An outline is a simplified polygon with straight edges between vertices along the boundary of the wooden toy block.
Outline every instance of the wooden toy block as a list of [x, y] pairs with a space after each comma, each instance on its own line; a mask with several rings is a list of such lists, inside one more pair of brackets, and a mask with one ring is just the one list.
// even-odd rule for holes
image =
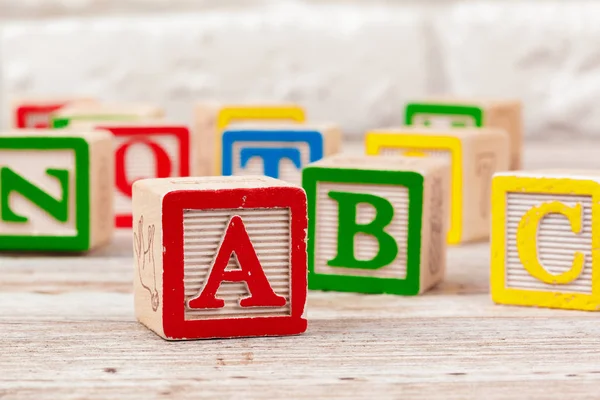
[[52, 128], [63, 128], [71, 126], [75, 121], [84, 122], [126, 121], [134, 121], [146, 119], [155, 119], [164, 117], [164, 109], [153, 105], [128, 103], [120, 104], [115, 103], [113, 104], [85, 104], [75, 105], [63, 108], [52, 114]]
[[205, 177], [148, 179], [136, 181], [133, 186], [133, 200], [135, 271], [135, 309], [138, 320], [166, 340], [288, 335], [304, 333], [307, 327], [304, 311], [307, 292], [307, 264], [306, 245], [307, 211], [306, 194], [301, 188], [270, 177], [248, 176], [244, 177]]
[[283, 103], [279, 104], [259, 103], [235, 104], [222, 104], [214, 102], [209, 102], [196, 105], [194, 118], [195, 122], [194, 133], [195, 143], [193, 143], [194, 151], [193, 155], [196, 160], [196, 166], [193, 174], [199, 176], [222, 175], [222, 133], [225, 128], [232, 123], [254, 122], [262, 121], [303, 123], [306, 119], [304, 110], [299, 105]]
[[111, 134], [104, 132], [53, 132], [41, 130], [15, 130], [0, 134], [0, 250], [63, 251], [81, 252], [93, 249], [110, 241], [113, 233], [113, 208], [112, 189], [114, 185], [114, 163]]
[[448, 163], [439, 159], [393, 156], [366, 156], [334, 155], [307, 166], [303, 171], [303, 183], [308, 199], [309, 231], [308, 253], [309, 289], [367, 293], [384, 293], [402, 295], [416, 295], [424, 292], [443, 279], [446, 263], [446, 234], [448, 222], [448, 199], [450, 167]]
[[314, 125], [257, 123], [255, 124], [237, 124], [231, 125], [225, 129], [222, 135], [222, 172], [223, 176], [263, 175], [284, 180], [290, 183], [301, 185], [301, 171], [303, 166], [339, 152], [341, 145], [341, 131], [336, 125]]
[[[160, 120], [154, 121], [135, 121], [94, 123], [94, 129], [110, 131], [114, 135], [115, 179], [114, 201], [115, 209], [115, 227], [120, 228], [132, 228], [132, 209], [131, 200], [133, 183], [137, 180], [149, 178], [184, 177], [189, 176], [191, 159], [190, 154], [190, 133], [187, 126]], [[81, 129], [82, 123], [74, 123], [72, 128]]]
[[56, 97], [54, 98], [21, 98], [12, 100], [12, 127], [20, 129], [29, 128], [46, 129], [50, 127], [51, 119], [51, 115], [61, 109], [71, 105], [88, 104], [95, 104], [96, 100], [88, 98], [78, 98]]
[[509, 170], [517, 170], [522, 168], [523, 134], [522, 107], [521, 102], [517, 100], [481, 99], [452, 98], [440, 96], [408, 103], [405, 109], [405, 121], [406, 125], [428, 126], [443, 129], [447, 128], [482, 127], [503, 129], [509, 134], [510, 150], [510, 159]]
[[600, 173], [596, 171], [572, 170], [538, 170], [498, 173], [493, 177], [491, 252], [491, 294], [494, 302], [501, 304], [595, 311], [600, 310], [600, 200]]
[[368, 155], [385, 154], [392, 154], [423, 157], [428, 156], [443, 158], [451, 163], [450, 220], [448, 235], [448, 244], [457, 244], [486, 239], [489, 237], [490, 212], [491, 178], [495, 172], [509, 170], [509, 146], [507, 134], [503, 130], [487, 128], [458, 128], [442, 130], [422, 127], [402, 127], [371, 131], [366, 134], [366, 151]]

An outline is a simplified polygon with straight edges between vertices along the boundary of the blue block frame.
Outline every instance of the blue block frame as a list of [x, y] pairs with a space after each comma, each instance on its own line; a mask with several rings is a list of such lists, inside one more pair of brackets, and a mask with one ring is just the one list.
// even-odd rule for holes
[[222, 135], [222, 176], [231, 176], [233, 172], [233, 143], [238, 142], [284, 142], [288, 143], [299, 142], [307, 143], [310, 151], [309, 162], [314, 162], [323, 158], [324, 140], [322, 132], [313, 130], [250, 130], [246, 129], [236, 130], [225, 130]]

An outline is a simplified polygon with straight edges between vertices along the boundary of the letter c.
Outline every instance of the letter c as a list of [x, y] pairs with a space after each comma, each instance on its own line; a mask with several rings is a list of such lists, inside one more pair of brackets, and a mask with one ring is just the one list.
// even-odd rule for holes
[[585, 255], [581, 252], [575, 252], [572, 266], [569, 270], [559, 274], [553, 274], [549, 272], [541, 265], [538, 255], [538, 241], [537, 239], [538, 229], [542, 219], [547, 215], [551, 213], [558, 213], [564, 215], [570, 222], [572, 232], [577, 234], [581, 232], [583, 223], [582, 207], [579, 203], [572, 207], [570, 207], [558, 201], [553, 201], [544, 203], [529, 210], [524, 214], [519, 223], [516, 237], [518, 254], [522, 264], [529, 274], [541, 281], [550, 284], [567, 284], [577, 279], [582, 272], [584, 267], [584, 261]]

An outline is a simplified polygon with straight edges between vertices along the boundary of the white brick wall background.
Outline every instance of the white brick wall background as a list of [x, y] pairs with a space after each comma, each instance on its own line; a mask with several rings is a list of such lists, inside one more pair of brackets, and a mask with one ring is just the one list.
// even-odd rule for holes
[[[526, 135], [529, 139], [600, 136], [600, 67], [600, 2], [577, 0], [520, 1], [490, 0], [462, 1], [458, 0], [386, 1], [336, 0], [259, 1], [219, 0], [0, 0], [0, 101], [4, 108], [11, 97], [20, 94], [89, 94], [107, 101], [147, 101], [163, 105], [171, 119], [190, 123], [192, 103], [204, 99], [243, 100], [260, 99], [297, 101], [306, 107], [310, 119], [338, 121], [347, 133], [359, 138], [366, 129], [401, 123], [403, 103], [412, 98], [441, 92], [467, 96], [520, 97], [525, 104]], [[9, 122], [4, 114], [3, 126]]]

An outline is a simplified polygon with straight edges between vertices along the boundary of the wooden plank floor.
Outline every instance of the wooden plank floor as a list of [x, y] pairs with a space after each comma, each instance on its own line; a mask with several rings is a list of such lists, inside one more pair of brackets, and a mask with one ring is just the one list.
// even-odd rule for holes
[[[64, 257], [0, 255], [0, 399], [188, 398], [192, 399], [243, 398], [278, 399], [286, 398], [453, 399], [536, 398], [551, 399], [600, 398], [600, 314], [493, 305], [488, 294], [489, 246], [484, 242], [450, 249], [449, 266], [446, 281], [421, 297], [405, 297], [310, 292], [308, 302], [309, 329], [306, 334], [294, 337], [200, 341], [169, 343], [135, 322], [131, 289], [133, 273], [130, 233], [121, 231], [110, 246], [83, 257]], [[526, 167], [575, 167], [600, 169], [599, 144], [582, 142], [574, 144], [529, 144], [526, 153]]]

